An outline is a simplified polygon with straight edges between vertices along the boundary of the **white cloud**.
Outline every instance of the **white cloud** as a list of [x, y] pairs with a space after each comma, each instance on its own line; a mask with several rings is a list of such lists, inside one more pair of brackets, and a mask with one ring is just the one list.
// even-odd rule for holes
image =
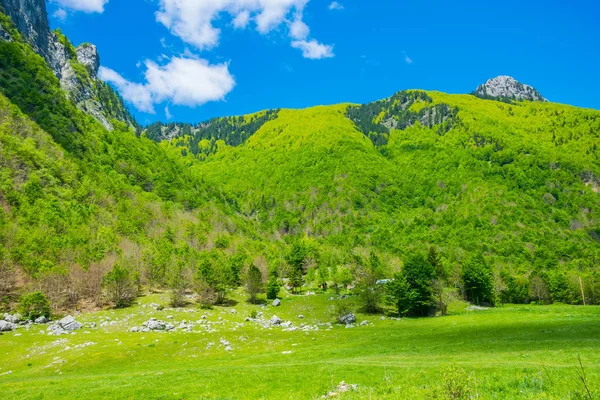
[[344, 6], [338, 2], [337, 1], [333, 1], [329, 6], [329, 10], [343, 10], [344, 8]]
[[292, 47], [297, 48], [302, 50], [303, 57], [311, 59], [316, 59], [329, 58], [334, 57], [333, 47], [329, 45], [325, 45], [320, 43], [315, 40], [308, 41], [304, 40], [296, 40], [291, 43]]
[[[92, 12], [103, 13], [105, 4], [107, 4], [109, 0], [51, 0], [52, 2], [57, 4], [64, 9], [75, 11], [81, 11], [87, 13], [94, 13]], [[66, 18], [66, 11], [64, 14]]]
[[242, 29], [246, 28], [250, 21], [250, 12], [247, 10], [243, 10], [237, 14], [233, 20], [233, 24], [234, 28], [238, 29]]
[[303, 40], [307, 38], [310, 32], [309, 27], [304, 23], [300, 17], [295, 19], [291, 22], [289, 27], [290, 29], [290, 36], [294, 39], [299, 40]]
[[173, 118], [172, 114], [170, 112], [168, 105], [166, 105], [164, 110], [165, 112], [166, 119], [169, 120]]
[[[159, 0], [159, 8], [155, 18], [173, 33], [185, 42], [201, 50], [211, 49], [219, 45], [221, 29], [212, 24], [226, 14], [230, 15], [232, 24], [235, 29], [243, 29], [254, 23], [256, 30], [262, 34], [266, 34], [274, 30], [283, 24], [287, 24], [289, 37], [295, 42], [318, 43], [314, 40], [307, 42], [310, 30], [303, 20], [303, 11], [309, 0]], [[301, 48], [297, 45], [293, 47]]]
[[413, 62], [411, 58], [406, 54], [407, 53], [403, 51], [404, 59], [407, 64], [412, 64]]
[[229, 70], [229, 63], [215, 64], [210, 64], [204, 59], [194, 58], [174, 57], [165, 65], [159, 65], [149, 60], [145, 62], [146, 70], [144, 74], [146, 82], [142, 84], [129, 81], [113, 70], [104, 67], [100, 68], [99, 75], [101, 79], [111, 83], [117, 88], [125, 100], [133, 104], [135, 108], [143, 112], [154, 113], [154, 105], [167, 101], [175, 105], [198, 106], [208, 102], [221, 100], [235, 87], [235, 81]]
[[53, 13], [53, 17], [61, 21], [65, 21], [67, 17], [67, 13], [64, 9], [60, 8]]

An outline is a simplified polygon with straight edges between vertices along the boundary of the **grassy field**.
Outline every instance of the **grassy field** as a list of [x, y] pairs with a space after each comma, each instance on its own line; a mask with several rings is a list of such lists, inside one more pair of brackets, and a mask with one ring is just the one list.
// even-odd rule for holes
[[[279, 327], [266, 329], [254, 322], [243, 322], [252, 310], [262, 311], [266, 320], [275, 314], [298, 327], [302, 323], [312, 325], [333, 321], [328, 310], [333, 303], [328, 295], [285, 297], [280, 307], [258, 307], [241, 302], [234, 306], [205, 311], [193, 306], [183, 309], [157, 311], [145, 305], [151, 303], [167, 304], [167, 295], [155, 294], [140, 299], [140, 304], [128, 309], [105, 311], [77, 316], [81, 322], [97, 322], [98, 328], [83, 328], [73, 335], [49, 336], [40, 332], [46, 326], [36, 326], [0, 336], [0, 399], [106, 398], [199, 399], [315, 399], [326, 395], [342, 381], [358, 385], [357, 390], [341, 394], [340, 398], [363, 399], [449, 398], [453, 382], [465, 383], [470, 394], [461, 398], [502, 399], [589, 399], [600, 394], [600, 308], [568, 306], [511, 306], [481, 311], [467, 311], [462, 307], [454, 307], [454, 315], [427, 319], [395, 319], [358, 315], [358, 322], [368, 320], [368, 325], [352, 327], [320, 325], [317, 331], [287, 331]], [[204, 313], [211, 330], [197, 324], [193, 332], [127, 332], [129, 327], [138, 325], [152, 317], [173, 322], [200, 320]], [[590, 393], [580, 381], [580, 356]], [[226, 351], [220, 339], [230, 341], [233, 351]]]

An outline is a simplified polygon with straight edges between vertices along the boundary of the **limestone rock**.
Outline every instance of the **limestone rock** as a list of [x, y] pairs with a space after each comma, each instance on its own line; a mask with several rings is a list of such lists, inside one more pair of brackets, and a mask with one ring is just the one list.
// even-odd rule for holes
[[276, 299], [272, 302], [272, 306], [278, 307], [278, 305], [279, 307], [281, 303], [280, 299]]
[[16, 324], [4, 320], [0, 320], [0, 332], [3, 332], [12, 331], [16, 329]]
[[339, 322], [342, 324], [348, 325], [353, 324], [356, 322], [356, 316], [352, 313], [348, 313], [339, 317]]
[[64, 330], [68, 331], [72, 331], [80, 329], [83, 325], [77, 321], [76, 321], [74, 317], [70, 315], [66, 317], [57, 322]]
[[96, 79], [100, 65], [100, 58], [96, 46], [88, 43], [84, 43], [76, 48], [77, 60], [84, 66], [85, 66], [89, 73], [91, 78]]
[[521, 83], [509, 76], [499, 76], [489, 80], [485, 83], [479, 86], [473, 94], [479, 97], [499, 99], [524, 100], [546, 102], [547, 100], [533, 87]]

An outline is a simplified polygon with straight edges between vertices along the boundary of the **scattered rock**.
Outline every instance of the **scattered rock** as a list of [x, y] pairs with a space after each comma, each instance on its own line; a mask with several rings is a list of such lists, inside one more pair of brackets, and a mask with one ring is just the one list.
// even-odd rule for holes
[[270, 322], [271, 325], [280, 325], [282, 322], [282, 320], [278, 317], [275, 315], [273, 315], [269, 322]]
[[48, 322], [48, 320], [45, 316], [41, 316], [34, 320], [34, 322], [37, 324], [44, 324]]
[[346, 325], [352, 324], [356, 322], [356, 316], [352, 313], [348, 313], [339, 317], [339, 322]]
[[368, 321], [367, 320], [363, 320], [360, 324], [360, 326], [364, 326], [368, 325]]
[[0, 332], [5, 332], [12, 331], [16, 329], [16, 324], [4, 320], [0, 320]]
[[13, 314], [13, 315], [6, 313], [5, 312], [3, 319], [8, 322], [11, 323], [16, 324], [22, 321], [22, 316], [18, 313]]
[[278, 305], [279, 307], [281, 303], [280, 299], [276, 299], [272, 302], [272, 306], [278, 307]]
[[466, 308], [467, 311], [481, 311], [489, 309], [487, 307], [483, 307], [475, 305], [471, 305]]
[[303, 319], [306, 318], [302, 315], [298, 315], [297, 319], [298, 318], [299, 319]]
[[332, 391], [327, 394], [327, 397], [334, 397], [338, 396], [343, 393], [351, 391], [356, 391], [359, 385], [355, 384], [348, 384], [343, 381], [337, 386], [337, 388], [336, 389]]

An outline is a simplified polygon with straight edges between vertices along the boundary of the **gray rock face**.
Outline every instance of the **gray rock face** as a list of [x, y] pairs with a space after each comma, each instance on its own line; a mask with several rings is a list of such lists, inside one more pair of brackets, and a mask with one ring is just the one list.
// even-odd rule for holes
[[38, 317], [34, 322], [37, 324], [44, 324], [48, 322], [48, 319], [44, 316], [40, 316], [42, 317]]
[[499, 76], [489, 80], [485, 83], [479, 86], [474, 93], [477, 97], [504, 99], [524, 100], [546, 102], [547, 100], [533, 87], [521, 83], [509, 76]]
[[76, 49], [77, 59], [80, 63], [86, 67], [90, 75], [94, 79], [98, 78], [97, 77], [98, 70], [100, 66], [100, 58], [97, 49], [95, 45], [86, 43], [81, 45]]
[[339, 318], [339, 322], [343, 324], [349, 325], [355, 323], [356, 321], [356, 316], [352, 313], [348, 313], [343, 315]]
[[0, 332], [3, 332], [12, 331], [16, 329], [16, 324], [4, 320], [0, 320]]
[[0, 4], [3, 8], [5, 13], [10, 17], [25, 40], [30, 43], [36, 52], [46, 59], [50, 58], [49, 47], [49, 40], [51, 33], [47, 18], [46, 4], [44, 0], [0, 0]]
[[276, 306], [274, 307], [280, 306], [281, 302], [280, 299], [276, 299], [272, 302], [272, 306]]

